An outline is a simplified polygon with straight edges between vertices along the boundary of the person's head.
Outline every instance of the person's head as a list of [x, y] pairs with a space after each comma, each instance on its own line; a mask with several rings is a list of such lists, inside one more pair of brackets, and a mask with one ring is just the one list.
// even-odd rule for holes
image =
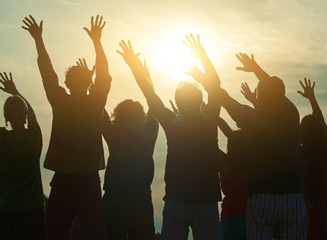
[[145, 113], [143, 107], [138, 101], [134, 101], [130, 99], [128, 99], [121, 102], [115, 107], [113, 112], [111, 115], [111, 119], [114, 125], [117, 126], [122, 126], [133, 125], [137, 122], [140, 121], [144, 121], [145, 117]]
[[196, 83], [183, 81], [185, 82], [180, 82], [175, 92], [175, 101], [178, 109], [181, 114], [188, 114], [199, 113], [201, 108], [203, 96], [201, 91], [199, 87]]
[[78, 92], [81, 93], [86, 93], [92, 81], [92, 77], [87, 69], [84, 68], [79, 66], [72, 66], [71, 68], [70, 66], [66, 72], [66, 76], [65, 83], [67, 87], [70, 91], [72, 93]]
[[24, 124], [26, 123], [26, 119], [28, 107], [25, 101], [19, 96], [16, 95], [8, 97], [4, 104], [4, 115], [6, 123], [10, 122], [12, 129], [15, 130], [24, 129]]
[[246, 158], [245, 160], [246, 152], [246, 144], [245, 135], [243, 131], [239, 129], [240, 130], [234, 130], [230, 135], [227, 140], [227, 154], [228, 162], [234, 167], [239, 170], [244, 171], [246, 162], [245, 164]]
[[326, 150], [327, 143], [326, 134], [326, 127], [323, 122], [318, 116], [311, 114], [302, 118], [300, 126], [301, 134], [301, 145], [306, 148], [309, 149], [319, 149], [323, 150], [324, 149]]
[[275, 76], [261, 80], [258, 84], [257, 91], [258, 108], [265, 111], [270, 112], [274, 112], [279, 110], [285, 96], [285, 86], [283, 82], [280, 78], [279, 78]]

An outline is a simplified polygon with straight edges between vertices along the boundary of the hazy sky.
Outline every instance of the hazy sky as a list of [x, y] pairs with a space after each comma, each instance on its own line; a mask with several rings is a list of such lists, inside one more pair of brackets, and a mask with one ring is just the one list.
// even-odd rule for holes
[[[45, 96], [36, 62], [36, 52], [33, 40], [27, 32], [21, 28], [23, 18], [31, 13], [37, 21], [44, 20], [43, 35], [45, 43], [55, 69], [63, 86], [65, 69], [75, 63], [77, 58], [84, 56], [91, 66], [95, 61], [94, 51], [91, 40], [82, 28], [90, 26], [90, 16], [98, 14], [103, 15], [108, 24], [104, 29], [102, 41], [109, 60], [110, 72], [113, 78], [112, 88], [107, 103], [107, 110], [111, 111], [117, 103], [127, 98], [141, 101], [146, 106], [145, 100], [137, 86], [128, 67], [116, 52], [120, 39], [131, 39], [135, 50], [142, 53], [141, 57], [146, 58], [156, 90], [167, 106], [174, 95], [174, 90], [180, 80], [191, 80], [184, 72], [193, 61], [182, 44], [183, 36], [191, 32], [201, 35], [201, 40], [218, 71], [224, 87], [237, 99], [246, 102], [239, 91], [241, 82], [247, 81], [253, 89], [257, 82], [253, 74], [240, 72], [234, 69], [240, 65], [234, 54], [238, 52], [254, 53], [256, 61], [270, 74], [279, 76], [285, 81], [287, 95], [297, 106], [302, 116], [311, 112], [308, 102], [295, 92], [300, 89], [298, 81], [306, 76], [316, 81], [316, 95], [324, 113], [326, 113], [327, 95], [327, 46], [325, 42], [327, 38], [327, 0], [269, 0], [265, 1], [253, 0], [198, 1], [174, 0], [159, 1], [143, 0], [82, 1], [70, 0], [0, 0], [0, 71], [11, 71], [17, 87], [30, 102], [35, 109], [43, 134], [44, 144], [41, 162], [43, 163], [48, 144], [51, 124], [51, 108]], [[152, 186], [155, 211], [156, 231], [160, 231], [164, 189], [163, 179], [166, 150], [166, 139], [161, 129], [155, 148], [155, 178]], [[44, 192], [49, 195], [49, 182], [52, 176], [52, 172], [42, 169]], [[225, 150], [225, 138], [219, 135], [220, 146]], [[8, 95], [0, 92], [0, 106]], [[4, 118], [1, 117], [0, 124], [4, 126]], [[224, 111], [221, 115], [229, 120]], [[4, 116], [1, 108], [0, 115]]]

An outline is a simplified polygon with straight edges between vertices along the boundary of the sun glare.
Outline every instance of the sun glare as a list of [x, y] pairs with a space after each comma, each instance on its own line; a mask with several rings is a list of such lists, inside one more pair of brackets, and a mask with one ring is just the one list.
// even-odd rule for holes
[[180, 29], [166, 33], [158, 45], [156, 52], [155, 60], [155, 64], [157, 68], [165, 74], [176, 80], [182, 80], [188, 78], [188, 77], [185, 73], [193, 64], [197, 64], [200, 68], [201, 66], [200, 61], [193, 57], [189, 50], [182, 42], [185, 38], [186, 34], [190, 33], [190, 30]]

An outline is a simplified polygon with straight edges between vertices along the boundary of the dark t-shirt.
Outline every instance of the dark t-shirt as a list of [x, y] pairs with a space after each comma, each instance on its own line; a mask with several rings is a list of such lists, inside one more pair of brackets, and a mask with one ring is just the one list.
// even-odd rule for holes
[[184, 119], [178, 115], [173, 119], [164, 116], [172, 113], [167, 109], [162, 107], [161, 112], [156, 112], [158, 120], [163, 127], [166, 134], [168, 149], [165, 174], [166, 192], [164, 199], [185, 204], [201, 204], [221, 201], [220, 183], [218, 172], [218, 150], [217, 127], [216, 123], [205, 113], [199, 114], [198, 118], [189, 119]]
[[115, 194], [119, 193], [135, 197], [138, 195], [142, 195], [151, 193], [151, 188], [150, 188], [154, 175], [154, 170], [153, 153], [158, 131], [158, 123], [153, 116], [147, 115], [146, 119], [140, 119], [139, 122], [132, 126], [113, 126], [109, 119], [110, 118], [104, 119], [104, 124], [103, 135], [108, 145], [109, 153], [109, 157], [105, 175], [104, 190], [108, 193], [115, 192]]
[[244, 105], [238, 104], [234, 106], [232, 117], [241, 127], [247, 135], [248, 160], [247, 165], [247, 194], [259, 193], [280, 194], [298, 193], [303, 192], [300, 170], [300, 145], [299, 116], [297, 109], [286, 97], [278, 114], [270, 115], [266, 114], [260, 110], [254, 109]]
[[0, 207], [0, 211], [10, 211], [25, 210], [44, 206], [43, 205], [43, 193], [40, 169], [40, 157], [42, 146], [42, 136], [40, 128], [36, 121], [29, 121], [28, 127], [25, 131], [23, 138], [19, 140], [15, 137], [13, 131], [8, 131], [4, 128], [0, 128]]

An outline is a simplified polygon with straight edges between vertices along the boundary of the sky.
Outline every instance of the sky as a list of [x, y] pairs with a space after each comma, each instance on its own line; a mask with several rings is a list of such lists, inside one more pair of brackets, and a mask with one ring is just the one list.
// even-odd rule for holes
[[[299, 80], [307, 77], [316, 82], [316, 95], [323, 112], [326, 113], [327, 97], [327, 19], [327, 0], [247, 0], [204, 0], [200, 1], [170, 0], [161, 1], [149, 0], [113, 0], [109, 1], [87, 0], [0, 0], [0, 71], [12, 72], [17, 88], [29, 100], [37, 115], [43, 134], [43, 148], [41, 160], [42, 165], [48, 146], [52, 119], [50, 106], [46, 99], [36, 61], [36, 49], [30, 34], [21, 28], [23, 18], [31, 13], [37, 21], [44, 20], [43, 29], [43, 38], [61, 85], [64, 86], [64, 74], [68, 67], [74, 65], [78, 58], [84, 57], [90, 66], [96, 61], [92, 42], [82, 27], [90, 27], [90, 17], [98, 14], [103, 16], [107, 24], [103, 31], [102, 42], [109, 61], [109, 66], [113, 81], [106, 108], [110, 113], [120, 101], [129, 98], [140, 101], [147, 109], [145, 99], [137, 86], [129, 69], [119, 54], [115, 52], [121, 39], [131, 40], [136, 52], [141, 52], [141, 58], [145, 58], [157, 93], [168, 107], [169, 100], [174, 98], [174, 90], [179, 82], [192, 79], [184, 73], [195, 61], [182, 44], [185, 35], [191, 33], [200, 34], [202, 43], [215, 66], [222, 82], [222, 86], [236, 99], [247, 104], [240, 92], [240, 84], [246, 81], [253, 90], [257, 83], [254, 74], [237, 71], [236, 67], [241, 66], [234, 54], [240, 52], [253, 53], [257, 62], [271, 75], [279, 76], [285, 81], [287, 95], [298, 107], [301, 117], [312, 112], [308, 101], [295, 92], [300, 89]], [[154, 155], [155, 165], [155, 176], [152, 186], [156, 231], [161, 232], [164, 185], [163, 179], [166, 153], [166, 140], [162, 129], [160, 129]], [[48, 195], [50, 190], [49, 183], [54, 172], [42, 169], [44, 192]], [[219, 146], [225, 151], [226, 140], [220, 132], [219, 137]], [[224, 110], [220, 115], [227, 120], [232, 127], [237, 128]], [[0, 92], [0, 105], [2, 106], [8, 94]], [[1, 106], [0, 111], [0, 126], [5, 125]], [[100, 171], [102, 178], [105, 171]]]

